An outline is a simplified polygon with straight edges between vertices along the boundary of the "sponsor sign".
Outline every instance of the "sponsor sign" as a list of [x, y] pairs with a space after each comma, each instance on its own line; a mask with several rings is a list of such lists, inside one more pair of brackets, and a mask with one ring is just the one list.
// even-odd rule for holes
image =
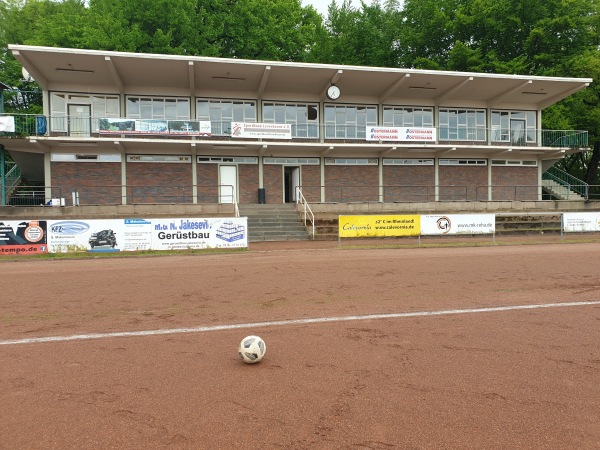
[[21, 254], [25, 255], [47, 253], [48, 249], [47, 242], [47, 221], [25, 220], [27, 221], [0, 221], [0, 255], [5, 255], [12, 256]]
[[387, 141], [410, 142], [436, 142], [436, 129], [429, 127], [380, 127], [366, 126], [366, 141]]
[[495, 234], [495, 214], [451, 214], [449, 215], [421, 215], [421, 235], [434, 235], [483, 234]]
[[420, 215], [368, 215], [364, 216], [339, 216], [339, 237], [388, 237], [411, 236], [418, 236], [420, 232]]
[[248, 246], [247, 218], [202, 218], [144, 219], [140, 218], [84, 221], [48, 221], [48, 248], [50, 253], [64, 253], [72, 251], [107, 252], [153, 250], [199, 249], [208, 248], [243, 248]]
[[211, 136], [211, 121], [173, 120], [137, 119], [104, 118], [99, 120], [99, 132], [102, 134], [159, 134], [205, 136]]
[[275, 139], [292, 139], [291, 130], [291, 124], [258, 123], [231, 122], [231, 136], [237, 138], [252, 138]]
[[563, 229], [564, 232], [596, 232], [600, 231], [600, 212], [583, 212], [579, 213], [563, 213], [562, 217]]
[[14, 116], [0, 116], [0, 132], [15, 132], [15, 125]]

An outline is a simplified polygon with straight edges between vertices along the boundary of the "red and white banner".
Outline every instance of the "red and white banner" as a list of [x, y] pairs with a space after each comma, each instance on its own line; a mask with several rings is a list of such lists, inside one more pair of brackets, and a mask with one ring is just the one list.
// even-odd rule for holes
[[380, 127], [366, 126], [366, 141], [387, 141], [410, 142], [436, 142], [436, 129], [429, 127]]
[[252, 138], [275, 139], [292, 139], [291, 130], [291, 124], [259, 123], [231, 122], [231, 136], [235, 138]]

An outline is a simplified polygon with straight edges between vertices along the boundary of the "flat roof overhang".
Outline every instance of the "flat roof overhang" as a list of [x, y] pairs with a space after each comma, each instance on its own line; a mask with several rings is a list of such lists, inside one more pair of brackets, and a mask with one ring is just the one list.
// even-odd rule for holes
[[45, 91], [113, 93], [143, 95], [161, 95], [202, 96], [217, 96], [224, 98], [277, 99], [311, 101], [326, 101], [326, 89], [332, 84], [339, 86], [342, 93], [338, 103], [350, 102], [448, 106], [470, 105], [477, 107], [519, 109], [543, 109], [588, 86], [594, 79], [588, 78], [545, 77], [373, 67], [282, 62], [102, 51], [18, 45], [8, 45], [16, 58]]
[[193, 155], [200, 156], [226, 156], [303, 157], [357, 158], [398, 158], [409, 159], [432, 158], [480, 158], [549, 160], [563, 157], [583, 150], [566, 147], [518, 146], [507, 143], [500, 145], [453, 143], [434, 144], [430, 143], [415, 144], [382, 142], [378, 143], [312, 142], [299, 142], [228, 140], [210, 140], [180, 139], [174, 140], [112, 137], [104, 138], [31, 137], [23, 139], [0, 139], [8, 151], [12, 150], [29, 153], [121, 154]]

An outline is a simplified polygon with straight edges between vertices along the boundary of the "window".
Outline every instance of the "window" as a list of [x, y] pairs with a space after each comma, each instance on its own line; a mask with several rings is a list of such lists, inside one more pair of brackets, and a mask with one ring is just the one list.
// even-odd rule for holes
[[433, 108], [402, 107], [384, 106], [383, 117], [383, 126], [404, 127], [433, 127]]
[[454, 109], [448, 109], [444, 108], [439, 110], [439, 140], [446, 141], [486, 141], [486, 122], [484, 110]]
[[318, 106], [315, 104], [301, 104], [275, 103], [265, 102], [263, 105], [263, 121], [267, 123], [292, 124], [292, 137], [299, 138], [319, 138]]
[[93, 131], [98, 132], [99, 128], [99, 118], [116, 118], [120, 117], [119, 106], [119, 96], [97, 95], [91, 95], [56, 93], [50, 94], [50, 100], [51, 130], [57, 132], [66, 132], [68, 128], [68, 104], [86, 105], [90, 105], [91, 118], [92, 118], [91, 126]]
[[434, 165], [433, 159], [402, 159], [384, 158], [383, 161], [383, 165]]
[[527, 160], [523, 161], [517, 160], [492, 160], [491, 163], [492, 166], [537, 166], [537, 161], [533, 160]]
[[366, 139], [366, 126], [377, 126], [377, 108], [374, 106], [359, 106], [325, 105], [325, 138], [332, 139]]
[[377, 158], [372, 159], [362, 158], [325, 158], [325, 165], [378, 165], [379, 162]]
[[439, 165], [473, 165], [486, 166], [487, 164], [487, 160], [483, 159], [440, 159], [439, 161]]
[[155, 119], [178, 120], [190, 120], [189, 98], [164, 98], [142, 97], [127, 97], [127, 117], [134, 119]]
[[505, 142], [517, 145], [524, 145], [527, 143], [534, 143], [537, 141], [536, 136], [536, 115], [535, 111], [492, 111], [491, 116], [491, 122], [492, 133], [491, 138], [492, 142]]
[[213, 100], [203, 99], [197, 99], [196, 116], [197, 120], [206, 121], [210, 121], [212, 135], [222, 136], [225, 135], [231, 135], [231, 122], [237, 122], [256, 123], [256, 107], [255, 102], [251, 101]]

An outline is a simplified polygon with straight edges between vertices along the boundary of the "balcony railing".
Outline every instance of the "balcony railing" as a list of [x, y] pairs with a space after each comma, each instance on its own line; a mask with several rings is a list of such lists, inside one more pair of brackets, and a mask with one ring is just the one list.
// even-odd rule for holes
[[[579, 201], [583, 198], [573, 189], [563, 192], [559, 198], [547, 191], [545, 185], [435, 185], [388, 185], [376, 186], [354, 185], [348, 186], [330, 185], [326, 186], [314, 185], [300, 186], [303, 196], [303, 201], [312, 204], [321, 203], [323, 194], [325, 203], [403, 203], [517, 201]], [[232, 204], [232, 212], [237, 212], [237, 204], [232, 185], [200, 186], [189, 184], [183, 185], [141, 186], [125, 185], [61, 186], [19, 186], [12, 191], [6, 204], [13, 207], [36, 206], [67, 206], [118, 205], [228, 204]], [[600, 202], [600, 185], [589, 186], [588, 200]], [[246, 198], [245, 203], [252, 203]]]
[[[521, 147], [557, 147], [584, 148], [588, 147], [588, 132], [579, 130], [549, 130], [515, 129], [452, 127], [415, 127], [415, 128], [435, 130], [436, 141], [423, 141], [413, 140], [407, 141], [389, 140], [375, 141], [367, 139], [367, 126], [352, 125], [312, 124], [291, 124], [291, 139], [309, 142], [355, 142], [373, 143], [384, 142], [399, 144], [403, 142], [413, 145], [428, 143], [468, 145], [483, 145]], [[108, 136], [132, 137], [149, 136], [174, 139], [183, 139], [196, 136], [202, 139], [233, 140], [230, 121], [210, 121], [209, 133], [197, 128], [200, 121], [119, 119], [122, 126], [109, 130], [102, 127], [105, 119], [93, 117], [3, 114], [14, 117], [14, 131], [0, 131], [0, 138], [21, 138], [35, 136], [97, 137]], [[135, 130], [133, 123], [137, 120], [142, 123], [143, 127]], [[177, 124], [177, 129], [171, 128], [172, 122]]]

